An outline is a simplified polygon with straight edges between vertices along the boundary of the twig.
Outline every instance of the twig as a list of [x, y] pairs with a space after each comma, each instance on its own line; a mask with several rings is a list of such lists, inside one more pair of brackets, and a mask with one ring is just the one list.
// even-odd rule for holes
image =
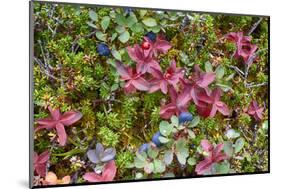
[[245, 79], [244, 72], [241, 70], [236, 66], [233, 66], [231, 65], [227, 67], [234, 69], [234, 71], [236, 71], [241, 77]]
[[246, 84], [247, 89], [248, 88], [251, 88], [263, 86], [268, 85], [268, 82], [262, 82], [264, 83], [254, 84]]
[[253, 27], [249, 30], [248, 35], [251, 35], [252, 33], [257, 27], [263, 19], [262, 17], [252, 26]]
[[57, 78], [51, 74], [50, 73], [49, 68], [48, 70], [48, 66], [44, 65], [41, 60], [35, 57], [34, 58], [35, 62], [39, 65], [40, 69], [41, 72], [47, 76], [55, 80], [58, 80], [58, 78]]

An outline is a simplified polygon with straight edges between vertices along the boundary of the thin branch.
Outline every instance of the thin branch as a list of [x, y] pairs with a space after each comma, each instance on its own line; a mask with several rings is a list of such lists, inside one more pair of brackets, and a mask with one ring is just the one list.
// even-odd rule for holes
[[[39, 65], [40, 69], [40, 71], [48, 77], [49, 77], [55, 80], [58, 80], [58, 78], [57, 78], [50, 73], [49, 70], [47, 70], [45, 65], [43, 64], [41, 60], [35, 57], [34, 58], [35, 62]], [[48, 69], [48, 66], [47, 67]]]
[[249, 88], [259, 87], [263, 86], [268, 85], [268, 82], [262, 82], [264, 83], [254, 84], [246, 84], [246, 87]]
[[236, 74], [237, 73], [244, 79], [245, 79], [244, 72], [241, 70], [236, 66], [233, 66], [232, 65], [228, 66], [228, 67], [234, 70], [235, 72], [236, 70]]
[[249, 31], [247, 35], [251, 35], [253, 31], [254, 31], [261, 22], [263, 20], [262, 16], [252, 27]]

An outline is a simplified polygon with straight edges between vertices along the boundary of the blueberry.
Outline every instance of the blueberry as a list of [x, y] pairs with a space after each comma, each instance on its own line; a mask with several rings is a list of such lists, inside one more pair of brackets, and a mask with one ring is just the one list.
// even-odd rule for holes
[[102, 56], [109, 56], [110, 54], [110, 50], [106, 44], [102, 43], [100, 43], [99, 45], [98, 43], [97, 50], [98, 54]]
[[141, 153], [142, 152], [146, 152], [149, 146], [150, 145], [146, 143], [144, 144], [143, 144], [140, 146], [138, 151]]
[[159, 131], [158, 132], [154, 134], [152, 138], [152, 142], [158, 147], [161, 146], [161, 141], [160, 143], [159, 138], [161, 135]]
[[191, 114], [188, 112], [182, 112], [179, 117], [179, 124], [181, 124], [192, 120], [193, 118], [192, 114]]
[[130, 14], [132, 11], [133, 13], [133, 9], [131, 8], [124, 8], [124, 11], [126, 16]]
[[156, 39], [156, 34], [154, 32], [150, 31], [151, 32], [148, 32], [145, 36], [149, 38], [150, 40], [154, 42]]

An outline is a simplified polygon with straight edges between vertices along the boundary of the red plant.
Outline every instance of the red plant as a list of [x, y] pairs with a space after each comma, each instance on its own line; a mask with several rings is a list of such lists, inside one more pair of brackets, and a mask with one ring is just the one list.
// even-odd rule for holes
[[69, 126], [73, 124], [82, 118], [82, 114], [80, 112], [74, 111], [69, 111], [62, 114], [61, 114], [59, 109], [53, 109], [50, 107], [48, 107], [49, 110], [51, 115], [50, 117], [37, 120], [38, 125], [40, 125], [34, 130], [37, 131], [43, 129], [56, 129], [59, 140], [59, 144], [62, 146], [66, 145], [67, 135], [65, 130], [65, 126]]
[[162, 106], [161, 105], [160, 112], [160, 116], [164, 119], [171, 119], [169, 118], [173, 115], [177, 115], [178, 116], [181, 112], [185, 112], [189, 101], [192, 98], [188, 95], [187, 91], [188, 92], [187, 90], [182, 91], [184, 92], [178, 93], [177, 92], [173, 86], [172, 85], [169, 89], [169, 94], [171, 101], [169, 104]]
[[136, 66], [137, 73], [142, 74], [146, 73], [147, 72], [151, 73], [151, 69], [152, 67], [159, 70], [161, 69], [159, 64], [153, 57], [153, 51], [151, 51], [151, 48], [147, 49], [148, 50], [144, 49], [137, 44], [135, 44], [134, 47], [127, 47], [127, 49], [128, 53], [132, 60], [136, 62], [137, 63]]
[[112, 160], [106, 164], [103, 169], [102, 174], [98, 174], [93, 172], [88, 172], [83, 175], [83, 178], [89, 182], [98, 182], [109, 181], [113, 181], [114, 178], [116, 174], [117, 169], [114, 160]]
[[35, 152], [34, 151], [34, 155], [33, 159], [34, 161], [33, 165], [34, 169], [38, 175], [43, 176], [41, 177], [45, 177], [46, 175], [46, 168], [47, 162], [49, 159], [49, 152], [48, 150], [44, 152], [39, 155]]
[[243, 61], [247, 64], [250, 65], [253, 63], [253, 59], [251, 59], [254, 55], [255, 51], [257, 50], [257, 46], [255, 44], [251, 44], [251, 37], [249, 36], [245, 36], [244, 37], [243, 32], [239, 32], [235, 33], [236, 32], [231, 32], [225, 36], [225, 38], [232, 42], [234, 42], [236, 45], [236, 50], [234, 56], [234, 57], [238, 59], [238, 58], [242, 57]]
[[250, 104], [248, 108], [248, 114], [253, 116], [257, 121], [260, 121], [263, 117], [262, 112], [263, 114], [264, 108], [265, 107], [259, 106], [257, 102], [253, 100]]
[[150, 40], [148, 37], [144, 37], [144, 42], [147, 42], [151, 45], [149, 46], [151, 51], [152, 51], [154, 56], [156, 57], [159, 53], [166, 54], [167, 52], [171, 47], [170, 43], [163, 38], [164, 37], [159, 35], [157, 36], [155, 41]]
[[152, 68], [152, 72], [151, 73], [154, 78], [149, 82], [151, 82], [151, 86], [149, 92], [151, 93], [161, 89], [162, 93], [167, 94], [169, 84], [173, 86], [174, 87], [176, 87], [177, 83], [178, 83], [180, 78], [183, 78], [184, 74], [184, 73], [183, 69], [179, 69], [176, 67], [176, 63], [173, 59], [170, 66], [165, 73], [163, 73], [161, 72], [163, 71]]
[[117, 70], [121, 77], [121, 80], [126, 81], [127, 81], [124, 87], [125, 92], [128, 93], [132, 93], [136, 91], [136, 89], [140, 90], [141, 91], [148, 91], [150, 86], [148, 82], [142, 77], [142, 74], [138, 73], [133, 69], [129, 67], [125, 67], [124, 65], [119, 62], [116, 62], [116, 66]]
[[[214, 117], [217, 111], [218, 111], [224, 115], [224, 116], [228, 116], [230, 114], [229, 110], [227, 106], [224, 102], [220, 101], [220, 96], [221, 98], [222, 93], [221, 89], [217, 88], [211, 92], [210, 96], [209, 96], [205, 94], [207, 93], [203, 92], [198, 95], [200, 100], [200, 102], [197, 107], [198, 110], [199, 108], [199, 112], [200, 112], [204, 115], [206, 115], [208, 111], [209, 112], [208, 116], [210, 117]], [[205, 103], [209, 104], [210, 106], [209, 108]], [[205, 111], [203, 110], [204, 108], [205, 110]]]
[[210, 90], [208, 87], [208, 85], [212, 83], [215, 79], [215, 73], [211, 72], [209, 73], [205, 73], [200, 69], [199, 65], [195, 65], [194, 68], [194, 72], [190, 77], [188, 80], [181, 79], [182, 84], [187, 92], [187, 96], [188, 94], [192, 99], [196, 105], [199, 105], [200, 98], [199, 95], [203, 91], [204, 91], [209, 95], [211, 91]]
[[227, 159], [227, 155], [221, 152], [223, 149], [223, 145], [222, 143], [217, 145], [215, 147], [207, 140], [202, 140], [201, 142], [201, 146], [204, 151], [208, 154], [204, 159], [203, 161], [199, 162], [196, 166], [195, 170], [199, 176], [209, 171], [214, 163], [217, 163], [226, 159]]

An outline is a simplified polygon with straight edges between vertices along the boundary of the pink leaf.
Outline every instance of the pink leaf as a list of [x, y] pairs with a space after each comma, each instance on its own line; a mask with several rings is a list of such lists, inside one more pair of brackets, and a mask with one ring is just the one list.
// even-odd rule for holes
[[59, 119], [61, 114], [60, 115], [60, 110], [58, 109], [53, 109], [49, 106], [48, 108], [52, 117], [54, 120], [58, 120]]
[[125, 79], [129, 78], [127, 79], [131, 78], [130, 74], [124, 65], [123, 65], [119, 62], [117, 60], [116, 64], [116, 68], [118, 72], [122, 78], [127, 78]]
[[105, 182], [106, 181], [113, 181], [114, 178], [116, 174], [117, 169], [115, 163], [114, 159], [113, 161], [112, 159], [111, 161], [107, 163], [102, 174], [102, 176]]
[[203, 150], [208, 152], [213, 150], [213, 145], [207, 140], [201, 140], [201, 146]]
[[137, 89], [143, 91], [148, 91], [149, 89], [149, 84], [144, 78], [140, 77], [134, 80], [132, 80], [132, 85]]
[[73, 124], [80, 120], [82, 117], [82, 113], [74, 111], [69, 111], [67, 112], [66, 112], [61, 116], [60, 121], [63, 125], [68, 126]]
[[85, 173], [83, 176], [84, 179], [89, 182], [102, 182], [103, 180], [102, 176], [98, 175], [97, 174], [92, 172], [87, 172], [89, 173]]
[[208, 171], [210, 171], [211, 167], [213, 162], [209, 159], [205, 158], [207, 159], [205, 159], [197, 164], [195, 170], [198, 175], [201, 175]]
[[65, 129], [63, 124], [59, 123], [57, 125], [56, 123], [56, 128], [59, 139], [59, 143], [62, 147], [63, 146], [66, 144], [67, 136]]

